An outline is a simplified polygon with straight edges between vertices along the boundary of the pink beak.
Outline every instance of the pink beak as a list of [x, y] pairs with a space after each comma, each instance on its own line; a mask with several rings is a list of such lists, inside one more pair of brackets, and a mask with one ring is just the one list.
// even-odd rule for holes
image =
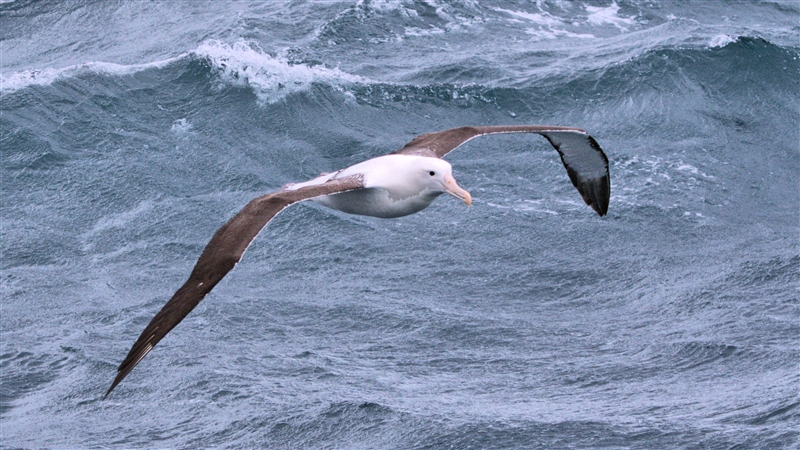
[[470, 193], [459, 186], [458, 185], [452, 175], [449, 174], [444, 176], [444, 183], [443, 185], [445, 192], [465, 202], [470, 207], [472, 200]]

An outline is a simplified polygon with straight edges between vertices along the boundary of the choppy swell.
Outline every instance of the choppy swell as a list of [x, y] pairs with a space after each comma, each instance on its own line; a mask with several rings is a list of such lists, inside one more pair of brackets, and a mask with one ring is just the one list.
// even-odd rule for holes
[[[319, 144], [337, 164], [348, 164], [361, 143], [348, 136], [334, 137], [341, 131], [336, 119], [326, 126], [326, 116], [335, 117], [334, 110], [349, 105], [395, 109], [406, 114], [452, 115], [438, 127], [458, 123], [460, 111], [481, 110], [497, 121], [525, 117], [527, 121], [572, 125], [592, 124], [595, 129], [605, 129], [609, 140], [614, 134], [646, 148], [651, 144], [636, 139], [654, 128], [675, 136], [693, 136], [674, 143], [682, 149], [701, 147], [706, 153], [700, 156], [676, 155], [669, 159], [649, 150], [617, 153], [612, 159], [616, 210], [630, 208], [640, 213], [642, 208], [690, 216], [701, 222], [714, 221], [689, 199], [680, 206], [658, 192], [665, 187], [704, 198], [717, 196], [720, 189], [745, 199], [746, 186], [726, 184], [720, 163], [733, 157], [723, 151], [736, 152], [740, 160], [762, 164], [746, 145], [726, 140], [758, 139], [774, 120], [789, 125], [797, 118], [796, 94], [800, 91], [800, 58], [796, 49], [778, 46], [761, 39], [742, 37], [721, 46], [707, 45], [694, 48], [666, 48], [649, 50], [633, 58], [564, 78], [559, 73], [512, 86], [439, 82], [421, 84], [378, 81], [321, 65], [291, 61], [286, 56], [272, 55], [244, 41], [232, 45], [209, 40], [192, 52], [166, 60], [131, 67], [90, 63], [27, 79], [16, 74], [3, 95], [8, 111], [36, 106], [43, 100], [56, 105], [79, 105], [74, 93], [97, 91], [85, 112], [90, 116], [81, 127], [100, 127], [112, 112], [118, 136], [99, 129], [59, 140], [34, 134], [23, 122], [5, 122], [2, 143], [5, 150], [2, 169], [22, 175], [8, 178], [4, 188], [11, 189], [32, 174], [62, 167], [76, 157], [75, 148], [101, 148], [124, 137], [134, 138], [145, 148], [162, 146], [163, 135], [152, 127], [155, 119], [177, 143], [191, 144], [195, 122], [205, 119], [193, 116], [194, 102], [210, 102], [226, 113], [214, 120], [245, 128], [247, 133], [260, 133], [259, 114], [276, 115], [272, 118], [282, 124], [296, 113], [275, 110], [278, 103], [313, 111], [320, 142], [340, 138], [341, 142]], [[219, 185], [231, 189], [259, 190], [331, 168], [322, 166], [299, 173], [285, 152], [276, 150], [273, 170], [264, 173], [254, 169], [245, 174], [232, 169]], [[770, 135], [774, 151], [791, 152], [792, 134]], [[47, 129], [63, 133], [63, 122], [54, 117], [73, 114], [55, 108], [47, 114]], [[505, 205], [491, 200], [492, 207], [535, 211], [541, 199], [531, 199], [532, 203]], [[186, 149], [187, 172], [201, 163], [193, 158], [209, 150]], [[291, 145], [299, 145], [300, 135], [290, 126], [285, 129]], [[766, 198], [779, 190], [779, 186], [765, 185], [760, 188]], [[724, 135], [707, 133], [718, 126]], [[29, 90], [40, 90], [41, 95], [26, 95]], [[778, 174], [792, 166], [774, 167]], [[134, 211], [142, 199], [128, 206]], [[369, 120], [369, 112], [356, 112]], [[144, 121], [136, 118], [144, 110]], [[600, 109], [614, 114], [597, 114]]]
[[[595, 4], [550, 2], [479, 9], [476, 2], [359, 1], [318, 24], [298, 47], [276, 50], [254, 40], [203, 38], [158, 61], [128, 65], [95, 62], [2, 75], [0, 137], [3, 204], [2, 243], [3, 350], [0, 354], [0, 404], [5, 440], [18, 446], [177, 447], [216, 446], [335, 448], [372, 447], [454, 448], [605, 447], [664, 448], [785, 447], [797, 442], [797, 334], [799, 160], [800, 49], [747, 29], [705, 28], [690, 19], [667, 19], [653, 26], [627, 2]], [[462, 124], [543, 123], [580, 126], [590, 131], [610, 156], [612, 202], [608, 216], [599, 220], [580, 202], [555, 154], [543, 140], [498, 137], [468, 144], [452, 159], [460, 182], [472, 190], [476, 205], [466, 211], [446, 200], [406, 220], [377, 222], [302, 204], [281, 215], [262, 234], [239, 266], [107, 403], [99, 402], [121, 354], [185, 275], [216, 228], [255, 195], [398, 148], [415, 135]], [[452, 47], [426, 57], [432, 42], [507, 40], [509, 34], [530, 39], [493, 53]], [[336, 59], [341, 45], [353, 51], [351, 60]], [[387, 67], [376, 67], [370, 50], [380, 53]], [[418, 42], [394, 56], [395, 43]]]
[[120, 76], [130, 75], [150, 69], [163, 68], [167, 67], [171, 64], [182, 59], [184, 55], [149, 63], [130, 65], [124, 65], [106, 62], [92, 61], [77, 65], [61, 68], [54, 68], [32, 69], [11, 74], [7, 76], [0, 76], [0, 92], [5, 94], [33, 86], [47, 86], [57, 81], [89, 75]]
[[[718, 70], [742, 70], [741, 66], [729, 61], [748, 58], [763, 50], [768, 54], [757, 54], [763, 67], [784, 66], [790, 75], [797, 64], [798, 49], [775, 46], [762, 39], [719, 35], [702, 47], [631, 49], [638, 53], [611, 56], [602, 66], [584, 68], [568, 77], [558, 68], [501, 76], [492, 84], [464, 84], [450, 81], [456, 73], [462, 79], [465, 72], [487, 73], [495, 70], [489, 62], [467, 61], [440, 66], [434, 69], [423, 68], [415, 75], [406, 75], [410, 79], [425, 79], [428, 83], [376, 80], [317, 63], [306, 63], [266, 52], [253, 43], [243, 41], [227, 44], [218, 40], [207, 41], [194, 50], [168, 59], [141, 64], [125, 65], [103, 62], [91, 62], [58, 69], [47, 68], [27, 70], [0, 77], [0, 93], [7, 95], [19, 90], [35, 86], [48, 86], [55, 82], [90, 76], [123, 77], [154, 70], [184, 70], [188, 61], [205, 64], [209, 73], [216, 77], [218, 86], [249, 87], [263, 103], [274, 103], [294, 94], [311, 90], [315, 86], [323, 86], [371, 103], [377, 103], [428, 98], [467, 103], [474, 100], [488, 103], [495, 102], [504, 90], [527, 89], [544, 86], [547, 91], [554, 85], [563, 85], [567, 89], [574, 89], [573, 84], [595, 81], [608, 84], [624, 82], [631, 89], [645, 81], [641, 75], [653, 77], [653, 70], [681, 69], [704, 60], [715, 60], [730, 67], [706, 67], [709, 75]], [[766, 76], [773, 72], [764, 70]]]

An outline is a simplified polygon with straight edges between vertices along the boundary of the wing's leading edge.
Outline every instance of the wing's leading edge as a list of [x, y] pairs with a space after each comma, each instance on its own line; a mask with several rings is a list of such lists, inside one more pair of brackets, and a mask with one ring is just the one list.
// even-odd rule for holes
[[535, 133], [544, 136], [557, 150], [572, 182], [588, 206], [591, 206], [601, 217], [607, 213], [610, 197], [610, 180], [607, 157], [595, 140], [585, 131], [578, 128], [551, 126], [523, 125], [509, 125], [507, 126], [491, 126], [463, 127], [419, 135], [401, 149], [392, 153], [442, 158], [453, 150], [471, 139], [483, 135], [505, 133]]
[[201, 254], [188, 279], [149, 323], [118, 368], [118, 372], [105, 397], [115, 388], [163, 337], [187, 316], [214, 287], [239, 261], [247, 248], [267, 223], [285, 208], [294, 203], [316, 197], [359, 189], [363, 188], [363, 176], [351, 176], [328, 181], [323, 184], [308, 186], [293, 190], [282, 190], [255, 198], [216, 232]]

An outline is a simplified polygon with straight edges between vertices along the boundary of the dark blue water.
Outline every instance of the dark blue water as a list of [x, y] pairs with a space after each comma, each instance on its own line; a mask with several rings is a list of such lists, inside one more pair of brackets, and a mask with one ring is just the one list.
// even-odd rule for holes
[[[796, 2], [617, 2], [411, 1], [219, 3], [156, 2], [37, 2], [18, 0], [0, 2], [0, 148], [2, 259], [0, 275], [0, 444], [4, 448], [722, 448], [794, 448], [800, 440], [800, 8]], [[117, 366], [143, 328], [186, 277], [213, 232], [254, 196], [397, 149], [418, 134], [460, 125], [545, 124], [582, 127], [595, 137], [609, 156], [612, 192], [609, 214], [601, 219], [582, 203], [552, 148], [541, 137], [505, 135], [477, 138], [448, 156], [460, 185], [473, 193], [473, 207], [442, 197], [422, 213], [394, 220], [349, 216], [308, 202], [286, 210], [263, 231], [234, 271], [103, 401]]]

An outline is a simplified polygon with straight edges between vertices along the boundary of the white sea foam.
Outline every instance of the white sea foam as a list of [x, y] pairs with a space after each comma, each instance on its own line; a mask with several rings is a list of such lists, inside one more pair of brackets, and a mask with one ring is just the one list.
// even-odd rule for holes
[[583, 39], [588, 39], [596, 37], [592, 34], [574, 33], [566, 30], [560, 29], [528, 29], [524, 32], [527, 34], [540, 39], [555, 39], [559, 37], [565, 37]]
[[163, 67], [186, 56], [186, 53], [178, 56], [158, 61], [140, 64], [127, 65], [105, 62], [93, 61], [61, 68], [30, 69], [6, 75], [0, 74], [0, 93], [7, 94], [34, 85], [49, 85], [57, 80], [92, 73], [96, 73], [112, 75], [127, 75], [150, 69]]
[[404, 32], [405, 36], [412, 37], [422, 37], [440, 34], [447, 32], [445, 30], [437, 27], [432, 27], [427, 29], [423, 29], [414, 27], [405, 27]]
[[185, 118], [182, 118], [174, 121], [171, 127], [171, 131], [178, 135], [184, 135], [190, 131], [193, 127], [191, 123]]
[[557, 26], [564, 25], [564, 22], [556, 17], [548, 13], [533, 13], [523, 12], [499, 8], [494, 8], [494, 10], [505, 13], [512, 16], [544, 26]]
[[614, 26], [623, 31], [627, 31], [627, 26], [635, 25], [636, 23], [634, 19], [619, 16], [618, 13], [620, 8], [615, 1], [614, 3], [607, 7], [584, 6], [589, 14], [587, 18], [588, 23], [595, 25], [602, 25], [609, 24]]
[[268, 103], [274, 103], [293, 93], [307, 90], [315, 83], [326, 83], [336, 86], [344, 84], [367, 82], [364, 78], [343, 72], [337, 68], [330, 68], [323, 66], [310, 66], [306, 64], [294, 64], [280, 56], [272, 56], [251, 43], [240, 41], [230, 45], [217, 40], [211, 40], [205, 42], [193, 52], [197, 56], [207, 59], [220, 74], [222, 80], [228, 83], [252, 87], [259, 99]]
[[81, 235], [82, 240], [86, 240], [93, 236], [113, 228], [124, 228], [132, 221], [151, 211], [155, 205], [153, 201], [148, 200], [144, 200], [137, 205], [132, 209], [103, 217], [98, 220], [92, 228]]
[[591, 34], [579, 33], [574, 33], [563, 28], [570, 25], [561, 19], [546, 12], [536, 13], [532, 13], [499, 8], [494, 8], [495, 11], [501, 12], [513, 17], [512, 21], [532, 22], [537, 27], [525, 29], [525, 33], [540, 40], [543, 39], [555, 39], [559, 37], [579, 38], [583, 39], [588, 38], [594, 38], [595, 36]]
[[723, 34], [721, 35], [717, 35], [711, 38], [709, 44], [709, 48], [714, 48], [723, 47], [730, 43], [735, 42], [737, 38], [733, 36]]
[[[526, 30], [526, 34], [543, 39], [554, 39], [558, 37], [583, 38], [595, 38], [593, 34], [577, 33], [569, 31], [565, 27], [581, 25], [581, 21], [570, 18], [560, 18], [546, 11], [534, 12], [529, 12], [500, 8], [493, 8], [494, 10], [511, 16], [513, 22], [529, 22], [537, 26]], [[615, 2], [606, 7], [597, 7], [588, 5], [584, 6], [588, 14], [584, 23], [593, 26], [613, 25], [622, 31], [627, 31], [627, 27], [636, 24], [635, 19], [618, 15], [620, 7]]]
[[307, 90], [315, 83], [328, 83], [334, 86], [351, 83], [368, 82], [364, 78], [346, 73], [336, 68], [330, 68], [320, 65], [294, 64], [280, 56], [272, 56], [254, 45], [243, 41], [237, 42], [231, 45], [217, 40], [208, 40], [193, 51], [172, 58], [148, 63], [128, 65], [95, 61], [59, 68], [30, 69], [6, 75], [0, 75], [0, 93], [7, 94], [34, 85], [48, 85], [58, 80], [93, 73], [118, 76], [127, 75], [149, 69], [160, 68], [185, 57], [190, 56], [205, 59], [218, 71], [223, 82], [248, 86], [253, 89], [260, 100], [270, 103], [278, 101], [293, 93]]
[[356, 7], [362, 9], [370, 9], [377, 12], [383, 12], [398, 11], [406, 17], [416, 17], [419, 15], [413, 8], [407, 7], [414, 2], [407, 0], [375, 0], [365, 4], [364, 0], [360, 0], [356, 3]]

